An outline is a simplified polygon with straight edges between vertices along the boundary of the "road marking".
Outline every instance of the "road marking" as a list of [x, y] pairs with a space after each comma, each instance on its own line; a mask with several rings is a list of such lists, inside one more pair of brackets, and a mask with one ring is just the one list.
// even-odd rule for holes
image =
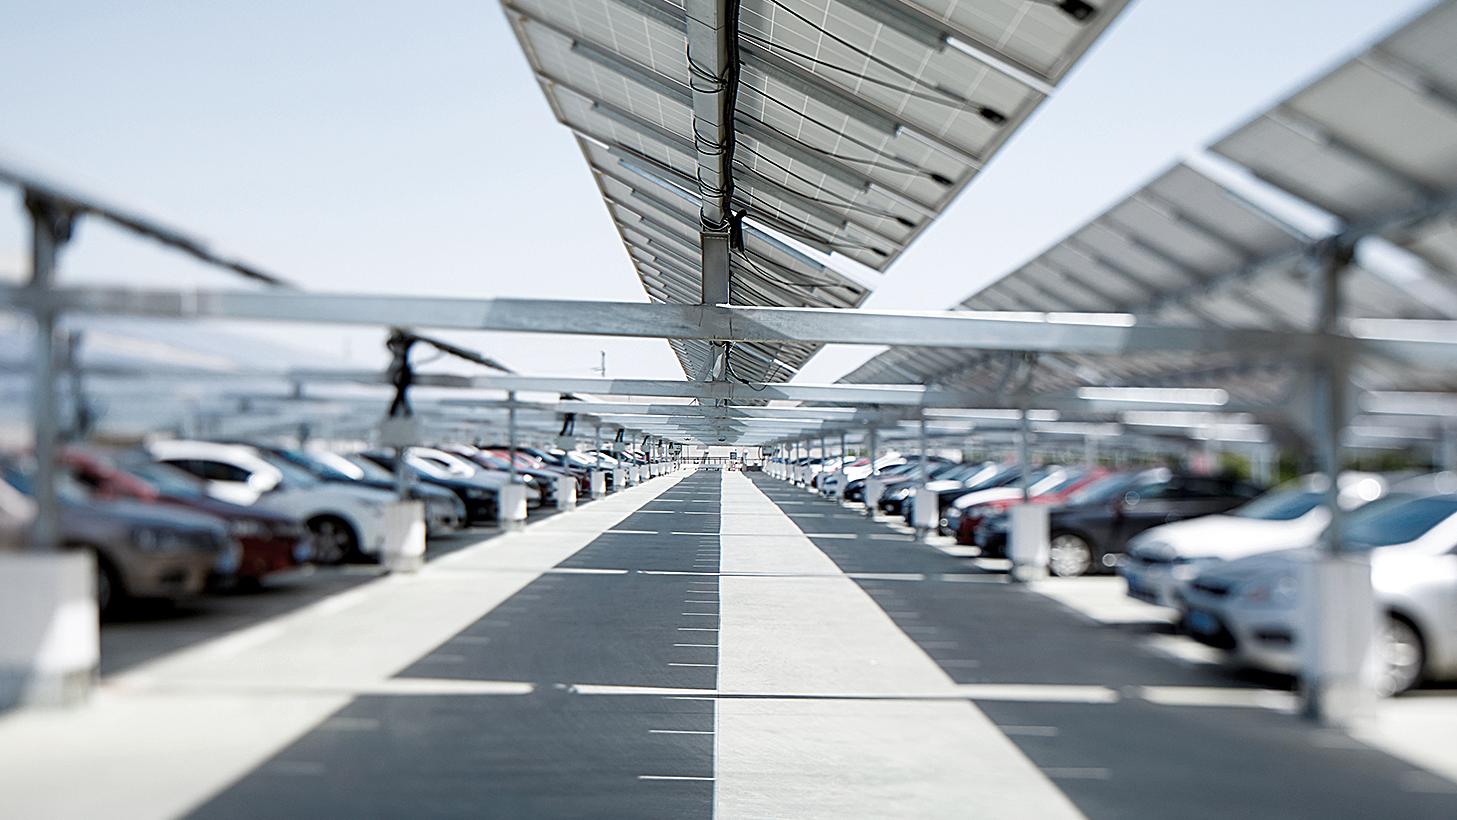
[[718, 617], [721, 613], [713, 612], [715, 613], [701, 612], [685, 612], [680, 614], [683, 616], [695, 616]]
[[604, 531], [604, 534], [630, 534], [653, 535], [661, 534], [660, 532], [655, 530], [640, 530], [618, 529], [611, 529]]
[[1114, 703], [1120, 700], [1120, 693], [1108, 687], [1093, 685], [1018, 684], [958, 684], [956, 690], [964, 696], [976, 700], [1020, 701], [1025, 702], [1106, 703]]
[[683, 627], [679, 627], [676, 631], [702, 631], [717, 632], [720, 631], [716, 628], [703, 628]]
[[656, 729], [650, 729], [649, 734], [672, 734], [695, 735], [711, 735], [715, 733], [711, 730], [678, 730]]
[[418, 660], [428, 662], [453, 663], [462, 663], [467, 659], [463, 655], [443, 653], [434, 653]]
[[670, 662], [667, 666], [674, 667], [712, 668], [717, 668], [717, 664], [697, 663], [692, 663]]
[[805, 537], [813, 539], [856, 539], [857, 535], [850, 533], [804, 533]]
[[485, 636], [465, 635], [460, 635], [450, 642], [467, 645], [481, 645], [489, 643], [491, 639]]
[[998, 728], [1005, 734], [1012, 736], [1056, 737], [1059, 733], [1059, 728], [1051, 726], [1021, 725], [999, 725]]
[[714, 781], [714, 777], [689, 776], [649, 775], [639, 775], [638, 780], [655, 781], [699, 781], [710, 782]]
[[1058, 768], [1045, 768], [1041, 771], [1050, 778], [1057, 779], [1073, 779], [1106, 780], [1111, 779], [1111, 772], [1108, 768], [1094, 767], [1060, 767]]
[[680, 643], [674, 643], [673, 647], [698, 648], [718, 648], [718, 644], [702, 644]]

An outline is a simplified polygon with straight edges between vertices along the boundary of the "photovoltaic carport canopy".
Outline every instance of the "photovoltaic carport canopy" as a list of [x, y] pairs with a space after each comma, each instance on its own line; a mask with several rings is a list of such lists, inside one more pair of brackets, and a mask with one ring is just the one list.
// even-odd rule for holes
[[[1339, 220], [1337, 231], [1385, 239], [1416, 254], [1426, 264], [1391, 266], [1359, 259], [1342, 275], [1343, 312], [1356, 334], [1385, 320], [1457, 320], [1457, 235], [1452, 218], [1457, 172], [1457, 3], [1443, 2], [1216, 143], [1212, 149], [1272, 185]], [[1161, 323], [1216, 327], [1311, 328], [1317, 309], [1307, 253], [1322, 236], [1310, 234], [1194, 168], [1178, 164], [1026, 264], [959, 304], [966, 310], [1119, 311]], [[1263, 357], [1143, 353], [1116, 357], [1044, 355], [1035, 371], [1034, 391], [1093, 385], [1217, 384], [1252, 399], [1277, 397], [1293, 373], [1278, 349]], [[1008, 370], [1006, 355], [930, 348], [891, 348], [844, 378], [852, 383], [920, 383], [983, 388], [997, 384]], [[1367, 389], [1457, 389], [1449, 371], [1365, 360], [1352, 374]]]
[[[837, 308], [859, 306], [868, 294], [867, 278], [825, 264], [837, 256], [881, 272], [931, 223], [1032, 112], [1124, 6], [1123, 0], [941, 0], [727, 0], [733, 74], [714, 72], [690, 56], [690, 15], [680, 0], [502, 0], [506, 13], [558, 119], [573, 130], [650, 299], [664, 302], [699, 303], [702, 293], [705, 202], [722, 193], [743, 233], [731, 256], [730, 304]], [[768, 381], [788, 379], [819, 346], [735, 344], [729, 365], [740, 378]], [[727, 144], [695, 117], [695, 96], [732, 86]], [[675, 341], [672, 346], [691, 375], [708, 354], [708, 343]], [[731, 179], [725, 184], [704, 171], [705, 154], [727, 153]]]

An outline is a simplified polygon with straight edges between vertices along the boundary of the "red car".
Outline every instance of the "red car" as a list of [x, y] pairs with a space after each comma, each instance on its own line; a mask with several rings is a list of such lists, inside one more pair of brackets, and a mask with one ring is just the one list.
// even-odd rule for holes
[[198, 481], [174, 468], [141, 459], [120, 468], [98, 455], [68, 449], [63, 459], [76, 478], [100, 498], [124, 498], [185, 508], [215, 516], [225, 521], [229, 534], [241, 545], [242, 555], [235, 577], [244, 582], [257, 583], [267, 575], [296, 566], [312, 558], [312, 547], [306, 528], [287, 516], [221, 501], [207, 496]]
[[[1042, 504], [1059, 504], [1087, 485], [1107, 475], [1109, 471], [1103, 468], [1081, 469], [1068, 469], [1062, 479], [1047, 486], [1031, 498], [1031, 503]], [[954, 533], [957, 543], [963, 545], [975, 545], [974, 532], [984, 517], [989, 514], [1002, 512], [1023, 502], [1021, 496], [982, 503], [958, 510], [958, 518]]]

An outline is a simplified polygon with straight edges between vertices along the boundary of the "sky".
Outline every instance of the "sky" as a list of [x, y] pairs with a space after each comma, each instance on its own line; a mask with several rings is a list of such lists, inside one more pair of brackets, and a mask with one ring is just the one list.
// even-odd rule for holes
[[[259, 0], [241, 5], [170, 0], [53, 3], [40, 0], [0, 0], [0, 163], [17, 165], [183, 228], [311, 290], [428, 295], [647, 301], [570, 131], [556, 123], [498, 4], [485, 0], [410, 3], [357, 0]], [[866, 308], [943, 309], [1020, 265], [1172, 163], [1191, 154], [1430, 3], [1426, 0], [1141, 0], [1132, 6], [932, 228], [882, 277]], [[587, 376], [606, 350], [608, 376], [681, 379], [681, 368], [663, 341], [463, 332], [452, 337], [531, 374]], [[61, 261], [62, 282], [217, 287], [235, 280], [93, 221], [85, 224]], [[376, 365], [384, 361], [380, 331], [272, 325], [249, 328], [328, 364]], [[14, 194], [0, 190], [0, 278], [15, 279], [24, 270], [28, 227]], [[875, 352], [868, 347], [831, 346], [809, 363], [796, 381], [831, 382]]]

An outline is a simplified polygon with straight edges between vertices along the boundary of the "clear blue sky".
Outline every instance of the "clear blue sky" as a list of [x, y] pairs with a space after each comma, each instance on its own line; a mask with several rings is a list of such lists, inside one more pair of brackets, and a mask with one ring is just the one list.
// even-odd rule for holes
[[[0, 160], [24, 164], [188, 228], [313, 289], [453, 295], [645, 300], [571, 134], [555, 123], [497, 3], [482, 0], [417, 3], [316, 0], [237, 3], [0, 1]], [[886, 275], [868, 308], [944, 308], [1033, 255], [1170, 163], [1189, 153], [1427, 4], [1427, 0], [1144, 0], [1136, 2], [1051, 99], [944, 216]], [[459, 338], [532, 373], [586, 375], [606, 348], [612, 376], [677, 378], [682, 372], [663, 342], [463, 333]], [[219, 284], [227, 279], [92, 223], [63, 260], [67, 281]], [[288, 329], [287, 340], [336, 358], [378, 362], [376, 333]], [[0, 273], [20, 270], [26, 246], [18, 200], [0, 194]], [[864, 349], [831, 349], [811, 363], [800, 380], [830, 381], [865, 358]]]

